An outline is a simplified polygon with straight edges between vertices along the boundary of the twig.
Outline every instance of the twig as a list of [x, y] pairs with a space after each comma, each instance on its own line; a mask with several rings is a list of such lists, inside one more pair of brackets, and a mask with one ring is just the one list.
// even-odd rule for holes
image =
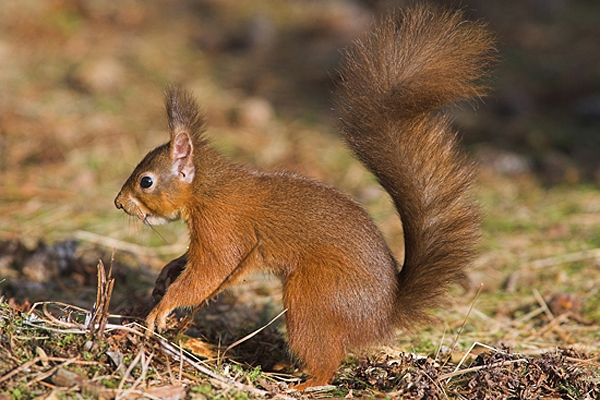
[[[475, 297], [471, 303], [468, 311], [454, 340], [450, 349], [451, 354], [455, 349], [459, 339], [465, 327], [471, 313], [481, 293], [484, 284], [480, 284], [480, 286], [475, 296]], [[447, 362], [449, 360], [446, 360], [443, 365], [444, 366]]]
[[532, 338], [539, 337], [544, 337], [546, 333], [554, 329], [558, 326], [565, 321], [569, 319], [569, 314], [562, 314], [557, 317], [553, 319], [546, 325], [541, 329], [528, 337], [527, 340], [534, 339]]
[[[144, 380], [147, 373], [149, 364], [154, 356], [151, 354], [146, 361], [145, 352], [142, 346], [140, 351], [133, 361], [127, 370], [126, 373], [120, 383], [118, 390], [119, 394], [116, 398], [116, 400], [124, 399], [135, 390], [140, 384]], [[123, 386], [125, 381], [129, 376], [135, 367], [141, 361], [141, 371], [140, 375], [134, 382], [131, 387], [124, 391], [122, 391]]]
[[[163, 338], [155, 334], [155, 337], [161, 346], [161, 349], [176, 359], [181, 356], [185, 362], [203, 374], [224, 384], [232, 386], [240, 390], [250, 392], [256, 395], [262, 396], [273, 395], [270, 392], [256, 388], [252, 386], [246, 385], [231, 379], [227, 378], [216, 373], [197, 362], [194, 361], [182, 352], [177, 350], [174, 346]], [[277, 394], [274, 398], [279, 398], [293, 400], [293, 397]]]
[[547, 317], [551, 320], [555, 319], [555, 316], [553, 315], [546, 302], [536, 288], [534, 288], [533, 291], [534, 296], [538, 302], [538, 303], [543, 310]]
[[[491, 351], [507, 354], [506, 352], [499, 350], [485, 344], [478, 342], [474, 342], [469, 349], [465, 354], [457, 365], [455, 369], [452, 373], [446, 374], [444, 375], [449, 375], [449, 377], [446, 383], [447, 384], [450, 380], [453, 375], [451, 374], [455, 374], [459, 370], [461, 366], [476, 346], [480, 346], [485, 348]], [[441, 376], [440, 379], [442, 379]]]
[[[78, 360], [76, 358], [72, 358], [67, 360], [56, 366], [51, 368], [45, 372], [38, 375], [27, 383], [27, 387], [28, 386], [34, 383], [44, 380], [48, 377], [55, 374], [59, 369], [74, 363]], [[102, 363], [97, 363], [100, 364]]]
[[180, 357], [191, 365], [200, 372], [212, 378], [225, 383], [232, 383], [229, 379], [215, 373], [211, 370], [206, 367], [191, 360], [190, 360], [185, 351], [181, 347], [172, 345], [166, 339], [155, 333], [154, 336], [159, 343], [163, 351], [177, 359]]
[[592, 249], [573, 253], [563, 254], [556, 256], [540, 259], [526, 263], [523, 267], [537, 269], [545, 268], [562, 264], [567, 263], [581, 261], [596, 258], [600, 258], [600, 249]]
[[447, 330], [447, 325], [445, 325], [444, 330], [442, 334], [442, 339], [441, 337], [440, 343], [435, 353], [434, 360], [436, 360], [437, 361], [440, 354], [442, 350], [444, 341], [446, 336]]
[[[30, 317], [22, 322], [26, 325], [50, 331], [65, 333], [84, 334], [89, 333], [89, 329], [86, 325], [71, 321], [62, 321], [56, 318], [47, 308], [48, 305], [54, 305], [64, 307], [63, 313], [70, 309], [89, 315], [90, 312], [79, 307], [59, 302], [38, 302], [33, 305], [28, 313]], [[137, 327], [146, 330], [147, 328], [135, 322], [125, 325], [121, 325], [105, 323], [104, 331], [122, 330], [140, 336], [144, 336], [144, 333], [137, 329], [131, 327]], [[110, 318], [123, 318], [122, 315], [106, 313], [106, 316]], [[42, 316], [34, 313], [35, 309], [42, 306]], [[50, 325], [64, 327], [65, 329], [58, 328], [49, 326]]]
[[231, 349], [253, 337], [272, 324], [284, 314], [288, 311], [285, 309], [282, 311], [269, 322], [265, 325], [231, 344], [226, 348], [221, 356], [222, 357]]
[[0, 383], [4, 381], [9, 379], [23, 370], [26, 370], [33, 365], [34, 365], [38, 362], [41, 361], [42, 357], [38, 356], [23, 364], [9, 372], [0, 378]]
[[179, 384], [181, 384], [182, 375], [183, 371], [183, 348], [181, 345], [181, 341], [179, 344], [180, 353], [179, 372]]
[[483, 365], [464, 369], [463, 370], [455, 371], [441, 375], [438, 380], [448, 379], [447, 384], [450, 379], [456, 376], [478, 371], [483, 369], [487, 369], [497, 367], [518, 363], [524, 362], [528, 363], [529, 361], [523, 358], [521, 359], [513, 360], [509, 360], [487, 365]]
[[[63, 321], [55, 317], [52, 313], [48, 311], [48, 305], [53, 304], [50, 302], [45, 302], [47, 303], [42, 303], [42, 307], [43, 315], [50, 320], [55, 324], [59, 326], [69, 326], [71, 327], [75, 325], [79, 327], [83, 327], [85, 325], [76, 323], [70, 321], [70, 314], [68, 317], [69, 321]], [[84, 314], [89, 314], [89, 312], [85, 310]]]
[[[141, 346], [135, 358], [134, 358], [125, 372], [118, 386], [117, 390], [118, 396], [116, 396], [116, 400], [119, 400], [126, 397], [130, 391], [128, 388], [128, 390], [123, 391], [123, 388], [126, 381], [135, 367], [140, 361], [144, 354], [143, 346]], [[136, 386], [133, 386], [130, 389], [134, 390]]]
[[515, 322], [517, 322], [520, 324], [522, 324], [528, 321], [538, 315], [545, 312], [545, 311], [543, 307], [539, 307], [522, 316], [516, 319]]
[[[62, 326], [67, 326], [69, 327], [64, 329], [56, 328], [38, 323], [34, 323], [27, 321], [23, 321], [24, 325], [27, 325], [32, 327], [54, 332], [75, 334], [85, 334], [89, 333], [89, 330], [85, 328], [75, 329], [72, 327], [76, 327], [81, 326], [74, 323], [70, 325], [66, 325], [62, 324]], [[134, 334], [141, 337], [145, 336], [144, 332], [131, 328], [130, 325], [135, 326], [146, 329], [146, 328], [135, 322], [127, 325], [122, 325], [106, 324], [106, 331], [119, 330]]]
[[431, 381], [433, 385], [437, 387], [437, 388], [444, 396], [444, 398], [449, 399], [449, 398], [445, 390], [444, 389], [443, 385], [440, 384], [440, 380], [437, 380], [432, 377], [425, 371], [423, 371], [424, 375]]
[[97, 267], [98, 282], [97, 285], [97, 296], [89, 326], [89, 333], [91, 337], [97, 339], [103, 336], [109, 313], [108, 313], [110, 301], [115, 281], [112, 277], [112, 270], [114, 259], [114, 250], [113, 252], [107, 274], [102, 260], [99, 260]]
[[140, 382], [144, 387], [145, 385], [145, 381], [147, 373], [150, 367], [150, 363], [151, 363], [154, 356], [152, 352], [146, 360], [145, 355], [142, 358], [142, 372], [140, 376], [136, 382], [139, 386]]
[[600, 359], [600, 356], [598, 356], [593, 359], [583, 359], [566, 356], [564, 360], [570, 361], [576, 363], [588, 365], [592, 365], [596, 367], [600, 367], [600, 362], [599, 364], [596, 360]]
[[47, 357], [37, 356], [29, 361], [17, 367], [0, 378], [0, 383], [8, 379], [9, 379], [23, 370], [28, 369], [32, 366], [43, 360], [57, 362], [61, 362], [65, 365], [71, 364], [86, 365], [101, 365], [102, 363], [94, 361], [89, 361], [79, 360], [72, 358], [67, 359], [60, 357]]

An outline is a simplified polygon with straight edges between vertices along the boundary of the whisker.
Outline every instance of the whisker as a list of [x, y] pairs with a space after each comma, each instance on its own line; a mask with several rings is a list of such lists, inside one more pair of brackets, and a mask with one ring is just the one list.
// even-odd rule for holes
[[146, 219], [144, 219], [144, 224], [150, 228], [164, 243], [164, 244], [168, 244], [168, 242], [166, 240], [155, 227], [151, 225], [146, 222]]

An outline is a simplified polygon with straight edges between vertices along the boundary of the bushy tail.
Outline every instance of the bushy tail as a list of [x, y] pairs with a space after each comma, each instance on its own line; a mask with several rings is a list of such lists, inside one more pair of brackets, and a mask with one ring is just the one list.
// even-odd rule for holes
[[450, 126], [450, 119], [438, 110], [446, 104], [483, 95], [486, 88], [477, 83], [487, 72], [494, 58], [493, 37], [483, 24], [464, 20], [461, 12], [452, 12], [421, 5], [390, 14], [346, 50], [337, 104], [340, 115], [341, 133], [352, 150], [391, 196], [402, 220], [405, 238], [405, 260], [399, 276], [398, 312], [399, 324], [406, 326], [428, 319], [427, 309], [439, 305], [448, 283], [459, 277], [464, 267], [471, 261], [479, 234], [480, 211], [468, 194], [473, 178], [473, 166], [459, 150], [455, 133]]

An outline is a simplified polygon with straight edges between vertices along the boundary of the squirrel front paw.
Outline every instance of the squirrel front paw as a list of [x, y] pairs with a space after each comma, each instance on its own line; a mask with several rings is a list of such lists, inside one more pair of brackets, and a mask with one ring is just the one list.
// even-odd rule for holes
[[155, 331], [155, 328], [158, 333], [165, 331], [166, 327], [166, 321], [168, 316], [170, 312], [169, 310], [160, 310], [160, 306], [156, 306], [148, 315], [145, 320], [146, 328], [147, 326], [149, 334]]

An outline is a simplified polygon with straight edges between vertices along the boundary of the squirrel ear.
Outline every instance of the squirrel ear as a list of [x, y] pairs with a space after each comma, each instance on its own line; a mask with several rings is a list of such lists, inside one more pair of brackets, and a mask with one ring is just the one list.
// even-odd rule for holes
[[194, 177], [195, 169], [193, 162], [193, 145], [189, 134], [185, 131], [179, 132], [172, 138], [170, 148], [170, 155], [173, 162], [173, 172], [178, 175], [178, 178], [185, 183], [191, 183]]

